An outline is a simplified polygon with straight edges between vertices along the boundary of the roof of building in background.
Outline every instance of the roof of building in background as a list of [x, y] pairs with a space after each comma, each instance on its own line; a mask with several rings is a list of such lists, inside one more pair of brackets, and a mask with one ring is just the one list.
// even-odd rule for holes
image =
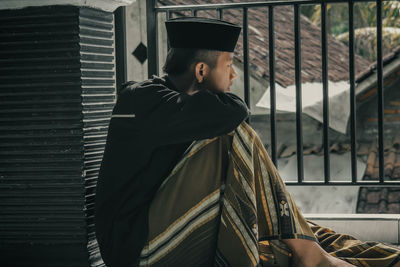
[[[356, 80], [357, 83], [359, 83], [374, 74], [376, 74], [377, 68], [377, 62], [374, 62], [371, 64], [357, 75]], [[383, 66], [384, 66], [391, 63], [393, 61], [398, 58], [400, 58], [400, 46], [398, 46], [391, 50], [391, 52], [384, 56], [382, 60], [383, 62]]]
[[[357, 213], [387, 213], [396, 214], [400, 213], [400, 187], [361, 187], [360, 190], [357, 203]], [[398, 135], [391, 140], [385, 140], [384, 149], [384, 172], [385, 180], [389, 181], [392, 180], [400, 180], [400, 135]], [[368, 156], [366, 169], [362, 180], [379, 180], [379, 154], [376, 143], [372, 145]]]
[[[275, 46], [275, 53], [276, 82], [285, 87], [295, 84], [294, 37], [294, 20], [293, 9], [289, 6], [279, 6], [274, 8]], [[268, 18], [268, 10], [265, 6], [261, 8], [248, 8], [249, 37], [249, 45], [250, 73], [256, 77], [269, 79]], [[320, 82], [322, 78], [321, 39], [321, 30], [304, 16], [301, 16], [302, 54], [302, 82]], [[349, 76], [348, 47], [331, 36], [328, 36], [328, 50], [329, 72], [328, 78], [332, 81], [340, 81], [349, 80]], [[159, 4], [168, 5], [211, 4], [230, 2], [244, 2], [237, 0], [228, 1], [214, 0], [206, 1], [202, 0], [159, 0]], [[242, 15], [240, 9], [227, 9], [223, 11], [223, 20], [242, 25]], [[235, 54], [235, 58], [240, 62], [243, 62], [243, 45], [242, 38], [239, 38]], [[360, 72], [364, 66], [368, 66], [370, 62], [356, 55], [356, 73]], [[211, 11], [199, 11], [197, 16], [204, 17], [216, 17], [216, 13], [214, 9]], [[189, 16], [190, 12], [183, 14]]]

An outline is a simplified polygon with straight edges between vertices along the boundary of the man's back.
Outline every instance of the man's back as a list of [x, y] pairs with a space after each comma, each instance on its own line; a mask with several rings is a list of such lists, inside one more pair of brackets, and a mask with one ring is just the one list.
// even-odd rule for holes
[[122, 91], [115, 106], [109, 128], [108, 137], [98, 181], [96, 196], [96, 213], [95, 217], [96, 233], [104, 261], [110, 266], [119, 266], [132, 265], [136, 262], [147, 236], [148, 218], [148, 207], [158, 188], [193, 140], [209, 138], [227, 133], [239, 125], [248, 115], [247, 107], [239, 98], [231, 94], [220, 93], [216, 94], [208, 91], [200, 92], [191, 96], [177, 91], [167, 77], [161, 78], [156, 78], [129, 86]]

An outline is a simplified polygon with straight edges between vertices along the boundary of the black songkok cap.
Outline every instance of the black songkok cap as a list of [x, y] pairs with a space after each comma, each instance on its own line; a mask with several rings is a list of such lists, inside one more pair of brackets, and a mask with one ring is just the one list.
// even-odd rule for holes
[[229, 52], [233, 52], [235, 47], [241, 30], [240, 26], [224, 21], [214, 19], [195, 17], [183, 17], [169, 20], [165, 22], [170, 46], [172, 48], [183, 48], [202, 49], [224, 51]]

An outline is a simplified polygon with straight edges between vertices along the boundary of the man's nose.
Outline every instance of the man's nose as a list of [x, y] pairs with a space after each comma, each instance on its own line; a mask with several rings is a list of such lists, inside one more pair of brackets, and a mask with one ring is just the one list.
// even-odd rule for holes
[[237, 74], [233, 66], [231, 68], [231, 80], [233, 80], [233, 79], [237, 78], [238, 75]]

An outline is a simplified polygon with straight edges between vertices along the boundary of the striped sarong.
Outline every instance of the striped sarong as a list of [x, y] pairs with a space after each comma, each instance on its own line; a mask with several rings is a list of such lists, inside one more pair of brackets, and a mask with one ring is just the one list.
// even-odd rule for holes
[[389, 246], [372, 244], [368, 246], [355, 238], [349, 243], [344, 243], [351, 237], [343, 235], [336, 236], [333, 231], [308, 223], [298, 210], [258, 136], [246, 123], [242, 123], [235, 131], [227, 135], [211, 139], [194, 142], [189, 148], [182, 159], [161, 186], [152, 202], [149, 212], [149, 234], [148, 241], [141, 253], [140, 266], [289, 266], [292, 256], [287, 246], [280, 239], [305, 239], [318, 241], [329, 252], [354, 264], [361, 266], [387, 266], [398, 259], [399, 251]]

